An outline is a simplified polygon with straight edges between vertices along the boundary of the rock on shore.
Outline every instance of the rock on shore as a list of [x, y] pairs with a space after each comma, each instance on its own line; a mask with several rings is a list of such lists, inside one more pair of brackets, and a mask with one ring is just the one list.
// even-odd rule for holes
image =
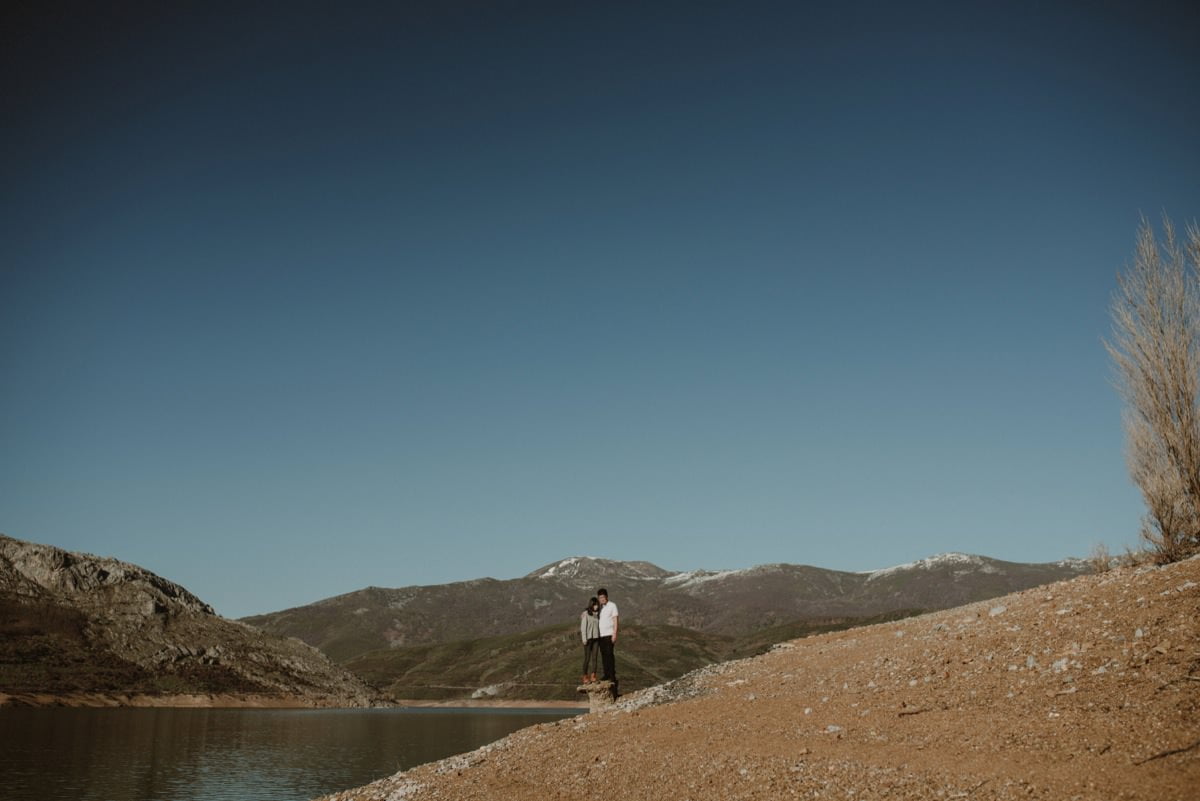
[[618, 798], [648, 801], [781, 798], [994, 799], [1197, 801], [1200, 788], [1200, 558], [1159, 568], [1124, 568], [1028, 590], [993, 600], [896, 622], [793, 641], [759, 657], [706, 668], [668, 685], [623, 698], [612, 711], [531, 727], [475, 752], [419, 767], [355, 790], [329, 795], [324, 801], [385, 801]]

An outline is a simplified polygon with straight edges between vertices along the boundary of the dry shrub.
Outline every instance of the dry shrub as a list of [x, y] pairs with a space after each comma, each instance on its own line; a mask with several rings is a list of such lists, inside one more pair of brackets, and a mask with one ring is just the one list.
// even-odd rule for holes
[[1111, 556], [1107, 547], [1104, 543], [1098, 543], [1094, 547], [1088, 561], [1093, 572], [1098, 574], [1108, 572], [1113, 566], [1114, 560]]
[[1116, 368], [1116, 382], [1125, 404], [1124, 415], [1128, 464], [1131, 476], [1143, 495], [1147, 511], [1140, 534], [1159, 562], [1177, 561], [1200, 551], [1200, 292], [1200, 229], [1194, 223], [1186, 228], [1186, 242], [1181, 244], [1169, 219], [1163, 218], [1163, 243], [1144, 218], [1139, 228], [1134, 262], [1118, 280], [1118, 289], [1112, 302], [1113, 340], [1106, 345]]

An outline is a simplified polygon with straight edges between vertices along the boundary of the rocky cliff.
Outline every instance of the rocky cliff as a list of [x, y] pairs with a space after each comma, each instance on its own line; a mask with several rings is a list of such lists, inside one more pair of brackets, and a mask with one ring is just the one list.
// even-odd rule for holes
[[365, 706], [376, 700], [378, 694], [359, 679], [332, 663], [314, 647], [217, 616], [210, 606], [184, 588], [136, 565], [0, 536], [0, 694], [15, 703], [170, 703], [171, 697], [187, 697], [189, 706], [209, 700], [231, 704]]

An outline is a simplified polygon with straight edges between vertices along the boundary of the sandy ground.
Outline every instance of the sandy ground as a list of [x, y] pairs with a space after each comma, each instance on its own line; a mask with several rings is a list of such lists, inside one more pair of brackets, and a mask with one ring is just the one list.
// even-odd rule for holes
[[422, 766], [358, 789], [327, 796], [327, 801], [617, 798], [644, 801], [807, 798], [866, 799], [1143, 799], [1147, 801], [1198, 801], [1200, 791], [1200, 558], [1162, 568], [1125, 568], [903, 621], [794, 641], [760, 657], [705, 669], [673, 684], [631, 695], [612, 710], [530, 727], [472, 753]]

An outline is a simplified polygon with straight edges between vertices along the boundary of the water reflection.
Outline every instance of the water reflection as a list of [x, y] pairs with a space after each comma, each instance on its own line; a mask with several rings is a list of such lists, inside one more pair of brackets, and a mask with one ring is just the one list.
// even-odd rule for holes
[[322, 794], [360, 785], [402, 769], [469, 750], [499, 739], [518, 728], [568, 717], [572, 711], [490, 710], [190, 710], [166, 709], [0, 709], [0, 799], [7, 801], [280, 801], [306, 801]]

